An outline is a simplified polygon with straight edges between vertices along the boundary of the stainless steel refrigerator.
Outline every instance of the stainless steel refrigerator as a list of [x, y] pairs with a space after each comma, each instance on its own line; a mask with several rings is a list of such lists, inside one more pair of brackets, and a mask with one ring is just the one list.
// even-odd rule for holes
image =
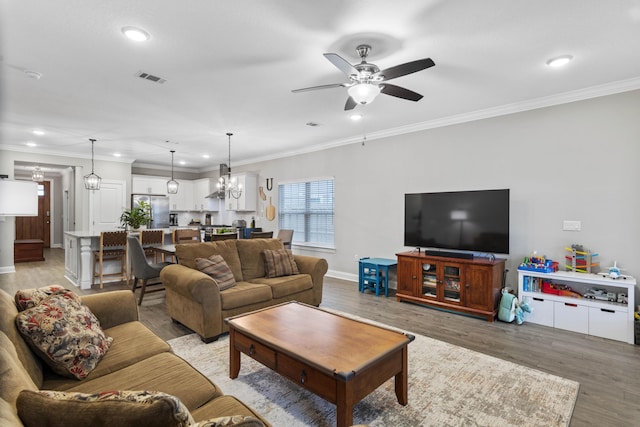
[[144, 201], [150, 204], [151, 221], [148, 227], [149, 229], [158, 228], [169, 228], [170, 219], [169, 218], [170, 208], [169, 197], [162, 195], [132, 194], [132, 202], [131, 206], [133, 207], [137, 205], [139, 201]]

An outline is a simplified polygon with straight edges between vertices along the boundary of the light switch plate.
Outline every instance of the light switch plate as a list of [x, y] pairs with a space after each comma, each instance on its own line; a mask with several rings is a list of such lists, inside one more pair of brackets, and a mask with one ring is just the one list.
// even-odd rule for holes
[[581, 221], [573, 220], [564, 220], [563, 223], [563, 230], [566, 231], [580, 231], [581, 229]]

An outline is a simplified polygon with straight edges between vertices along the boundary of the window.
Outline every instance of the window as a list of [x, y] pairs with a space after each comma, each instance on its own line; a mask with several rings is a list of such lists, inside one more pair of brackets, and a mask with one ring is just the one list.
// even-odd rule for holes
[[279, 184], [279, 229], [293, 229], [293, 243], [310, 246], [330, 248], [334, 248], [334, 179], [324, 179], [311, 181]]

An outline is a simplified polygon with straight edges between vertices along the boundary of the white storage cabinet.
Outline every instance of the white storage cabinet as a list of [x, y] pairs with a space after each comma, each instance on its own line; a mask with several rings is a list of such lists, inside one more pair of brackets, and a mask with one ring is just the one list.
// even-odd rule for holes
[[[521, 300], [524, 296], [529, 298], [533, 311], [525, 319], [529, 322], [634, 344], [634, 308], [636, 281], [634, 278], [624, 278], [613, 279], [597, 274], [589, 274], [569, 272], [544, 273], [518, 270], [518, 294]], [[541, 293], [543, 279], [553, 283], [566, 285], [582, 295], [592, 288], [604, 289], [617, 295], [623, 293], [627, 295], [627, 303], [622, 303]], [[532, 282], [537, 280], [540, 284], [540, 291], [531, 286]]]

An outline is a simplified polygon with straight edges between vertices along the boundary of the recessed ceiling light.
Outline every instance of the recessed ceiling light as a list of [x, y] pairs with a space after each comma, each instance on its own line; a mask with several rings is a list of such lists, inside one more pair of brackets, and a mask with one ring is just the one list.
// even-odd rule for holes
[[128, 26], [122, 28], [122, 32], [125, 36], [131, 40], [139, 42], [146, 41], [150, 39], [150, 34], [145, 31], [141, 29], [134, 27]]
[[180, 163], [178, 164], [182, 165], [185, 165], [187, 163], [183, 160], [178, 162]]
[[548, 60], [547, 63], [548, 66], [556, 68], [564, 66], [568, 64], [573, 58], [573, 56], [569, 55], [564, 55], [562, 56], [556, 57]]
[[31, 132], [36, 135], [41, 136], [45, 134], [45, 132], [41, 130], [36, 129]]
[[363, 118], [362, 114], [354, 114], [350, 116], [350, 119], [354, 121], [358, 121], [362, 119]]
[[30, 147], [35, 147], [38, 145], [34, 142], [30, 142], [32, 141], [26, 143], [26, 145]]
[[210, 158], [209, 154], [203, 154], [202, 157], [206, 159], [209, 159]]
[[113, 153], [113, 156], [116, 157], [121, 157], [121, 154], [119, 153]]

